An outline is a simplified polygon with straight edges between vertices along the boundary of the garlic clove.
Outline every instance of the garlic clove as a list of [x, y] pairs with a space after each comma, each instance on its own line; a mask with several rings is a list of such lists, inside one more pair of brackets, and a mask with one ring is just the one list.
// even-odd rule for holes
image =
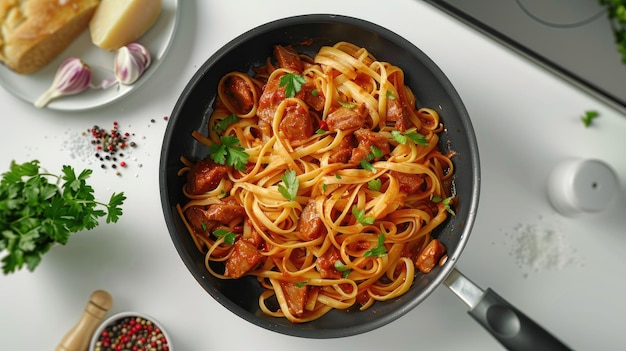
[[136, 43], [132, 43], [122, 47], [116, 51], [114, 62], [114, 73], [117, 80], [120, 84], [130, 85], [136, 81], [151, 64], [151, 56], [148, 50], [143, 45]]
[[63, 62], [59, 67], [55, 75], [53, 82], [48, 90], [41, 95], [34, 103], [35, 107], [39, 108], [43, 108], [52, 100], [62, 96], [79, 94], [89, 88], [92, 77], [92, 71], [90, 66], [78, 58], [70, 57]]

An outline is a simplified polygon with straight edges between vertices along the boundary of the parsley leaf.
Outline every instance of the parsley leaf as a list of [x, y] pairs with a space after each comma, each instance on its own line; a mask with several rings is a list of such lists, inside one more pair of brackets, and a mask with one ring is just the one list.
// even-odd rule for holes
[[416, 145], [425, 146], [429, 144], [425, 136], [413, 130], [406, 131], [405, 133], [401, 133], [400, 131], [396, 130], [392, 130], [391, 134], [393, 139], [400, 144], [404, 145], [407, 141], [407, 139], [413, 141]]
[[369, 216], [365, 216], [365, 210], [363, 209], [358, 209], [356, 205], [355, 204], [352, 208], [352, 213], [357, 221], [362, 224], [365, 225], [370, 225], [374, 223], [374, 218]]
[[382, 185], [382, 181], [379, 179], [373, 179], [368, 182], [368, 189], [375, 191], [379, 191]]
[[233, 245], [235, 241], [236, 235], [236, 234], [230, 231], [223, 229], [218, 229], [214, 231], [213, 230], [213, 235], [217, 237], [218, 238], [223, 238], [225, 243], [229, 245]]
[[234, 114], [232, 114], [219, 121], [214, 125], [213, 129], [216, 133], [221, 134], [226, 130], [228, 126], [239, 121], [241, 119]]
[[339, 260], [336, 260], [334, 263], [334, 267], [337, 271], [342, 272], [342, 276], [343, 278], [347, 278], [348, 277], [350, 273], [350, 269], [344, 263]]
[[437, 196], [432, 196], [431, 201], [435, 203], [440, 203], [440, 201], [443, 205], [445, 210], [454, 216], [455, 214], [454, 210], [450, 207], [451, 201], [452, 201], [452, 197], [450, 197], [443, 199], [441, 197]]
[[279, 184], [278, 187], [279, 192], [288, 200], [295, 201], [297, 194], [299, 186], [299, 181], [294, 170], [287, 170], [281, 177], [283, 184]]
[[385, 238], [384, 234], [380, 233], [378, 237], [377, 242], [377, 246], [366, 251], [363, 255], [363, 257], [379, 257], [384, 255], [388, 253], [384, 245]]
[[220, 139], [223, 144], [213, 144], [209, 146], [209, 153], [212, 160], [218, 164], [231, 166], [240, 171], [245, 171], [249, 156], [243, 147], [239, 145], [239, 140], [234, 136], [221, 136]]
[[343, 101], [337, 101], [340, 105], [346, 108], [351, 109], [356, 107], [357, 105], [353, 103], [341, 102]]
[[290, 98], [295, 96], [301, 89], [303, 84], [307, 83], [303, 76], [293, 73], [287, 73], [280, 78], [279, 85], [281, 87], [285, 87], [285, 91], [286, 97]]
[[106, 223], [117, 222], [122, 214], [122, 206], [126, 198], [123, 193], [113, 193], [107, 204], [96, 200], [93, 188], [86, 183], [92, 172], [87, 168], [77, 175], [72, 167], [64, 164], [61, 175], [47, 173], [40, 169], [39, 161], [35, 160], [23, 164], [11, 163], [10, 170], [4, 174], [0, 184], [0, 252], [7, 251], [2, 260], [2, 270], [5, 275], [25, 267], [32, 271], [40, 264], [42, 257], [54, 243], [66, 244], [73, 233], [95, 228], [99, 224], [98, 219], [106, 216]]
[[590, 127], [594, 119], [599, 117], [599, 113], [597, 111], [589, 110], [588, 112], [587, 110], [583, 116], [581, 116], [581, 119], [585, 127]]

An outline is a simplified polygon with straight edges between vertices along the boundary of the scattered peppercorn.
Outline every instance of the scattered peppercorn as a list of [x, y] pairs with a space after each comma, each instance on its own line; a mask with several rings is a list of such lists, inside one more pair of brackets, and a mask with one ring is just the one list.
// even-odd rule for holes
[[94, 351], [124, 351], [128, 350], [139, 351], [170, 351], [170, 346], [168, 341], [160, 327], [149, 320], [141, 317], [123, 317], [108, 325], [100, 334], [95, 344]]
[[[127, 163], [124, 161], [118, 162], [118, 158], [120, 159], [124, 157], [123, 151], [129, 147], [134, 148], [138, 145], [133, 141], [128, 140], [134, 137], [134, 133], [126, 132], [121, 133], [118, 121], [113, 123], [113, 129], [107, 130], [96, 125], [87, 130], [87, 134], [91, 136], [91, 144], [95, 146], [97, 152], [93, 155], [101, 162], [101, 168], [104, 169], [110, 168], [115, 169], [119, 166], [123, 168], [127, 167]], [[115, 175], [122, 175], [119, 171]]]

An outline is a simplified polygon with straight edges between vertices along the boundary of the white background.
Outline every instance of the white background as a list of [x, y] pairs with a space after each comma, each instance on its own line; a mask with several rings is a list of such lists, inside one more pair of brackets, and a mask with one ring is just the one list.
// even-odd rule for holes
[[[185, 85], [204, 61], [229, 40], [258, 25], [287, 16], [314, 13], [333, 13], [358, 17], [382, 25], [411, 41], [433, 59], [455, 85], [471, 116], [479, 143], [482, 172], [482, 190], [477, 220], [470, 241], [456, 266], [480, 286], [491, 287], [573, 348], [580, 350], [620, 350], [626, 345], [623, 317], [626, 313], [624, 273], [626, 269], [626, 223], [624, 193], [626, 170], [624, 153], [625, 116], [540, 67], [427, 4], [413, 0], [231, 1], [185, 1], [180, 1], [181, 20], [172, 49], [156, 73], [139, 90], [113, 105], [85, 112], [63, 112], [39, 110], [1, 89], [0, 170], [7, 170], [12, 159], [21, 162], [37, 159], [50, 171], [59, 172], [63, 164], [95, 169], [91, 181], [98, 196], [107, 199], [111, 192], [124, 191], [128, 198], [121, 221], [73, 236], [68, 245], [53, 247], [33, 274], [25, 270], [9, 276], [0, 276], [0, 350], [53, 350], [67, 331], [77, 322], [92, 291], [105, 288], [115, 298], [110, 314], [134, 309], [156, 317], [166, 326], [176, 350], [240, 350], [261, 349], [286, 350], [501, 350], [501, 346], [466, 314], [466, 306], [442, 285], [425, 302], [395, 322], [364, 335], [332, 340], [308, 340], [271, 333], [231, 314], [204, 291], [185, 268], [172, 243], [162, 216], [158, 184], [158, 168], [161, 143], [168, 117]], [[546, 197], [546, 180], [554, 165], [571, 157], [598, 158], [610, 164], [619, 176], [620, 190], [610, 208], [601, 213], [574, 218], [564, 217], [553, 210]], [[71, 156], [73, 136], [95, 125], [108, 129], [118, 120], [121, 129], [133, 133], [137, 143], [121, 176], [99, 168], [99, 163], [80, 155]], [[563, 239], [558, 263], [571, 259], [559, 267], [543, 266], [536, 270], [518, 262], [516, 242], [528, 225], [538, 232], [552, 232]], [[589, 129], [584, 127], [579, 116], [591, 108], [601, 115]]]

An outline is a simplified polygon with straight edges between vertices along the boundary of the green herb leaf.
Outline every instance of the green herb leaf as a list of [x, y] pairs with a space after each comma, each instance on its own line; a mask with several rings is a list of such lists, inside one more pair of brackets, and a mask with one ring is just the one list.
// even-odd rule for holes
[[342, 276], [343, 278], [347, 278], [348, 277], [350, 273], [350, 269], [344, 263], [339, 260], [336, 260], [334, 263], [334, 267], [337, 271], [342, 272]]
[[94, 195], [94, 189], [86, 183], [93, 171], [86, 169], [77, 175], [71, 166], [64, 165], [60, 176], [41, 171], [39, 161], [35, 160], [21, 164], [11, 163], [9, 172], [4, 173], [0, 185], [0, 252], [7, 251], [2, 260], [2, 270], [5, 275], [25, 267], [32, 271], [40, 264], [42, 257], [54, 243], [66, 244], [73, 233], [95, 228], [99, 224], [98, 219], [106, 216], [106, 223], [117, 222], [123, 212], [121, 207], [126, 198], [123, 193], [113, 193], [108, 203], [99, 202]]
[[409, 130], [403, 133], [397, 130], [392, 130], [391, 134], [393, 139], [400, 144], [404, 145], [409, 140], [413, 141], [417, 145], [423, 146], [427, 146], [428, 142], [425, 136], [413, 130]]
[[278, 187], [279, 192], [288, 200], [295, 201], [297, 194], [299, 186], [299, 181], [294, 170], [287, 170], [281, 177], [283, 184], [279, 184]]
[[209, 155], [214, 162], [218, 164], [231, 166], [240, 171], [245, 171], [249, 156], [245, 151], [245, 149], [239, 145], [239, 140], [234, 136], [221, 136], [220, 139], [223, 144], [213, 144], [209, 146]]
[[313, 89], [311, 92], [311, 96], [312, 95], [315, 97], [319, 96], [319, 93], [317, 89]]
[[365, 257], [379, 257], [384, 255], [388, 253], [384, 245], [385, 238], [384, 234], [380, 233], [378, 237], [377, 242], [377, 246], [373, 248], [366, 251], [363, 255]]
[[440, 202], [444, 205], [444, 209], [448, 212], [454, 216], [455, 214], [454, 210], [450, 207], [453, 197], [450, 197], [443, 199], [440, 197], [435, 195], [431, 197], [431, 201], [435, 203], [440, 203]]
[[338, 101], [339, 104], [344, 107], [347, 108], [351, 109], [356, 107], [357, 105], [353, 103], [348, 103], [340, 101]]
[[368, 182], [368, 189], [375, 191], [379, 191], [382, 185], [382, 181], [379, 179], [373, 179]]
[[232, 114], [219, 121], [214, 125], [213, 129], [216, 133], [221, 134], [226, 130], [228, 126], [239, 121], [241, 119], [234, 114]]
[[369, 216], [365, 216], [365, 211], [362, 209], [358, 209], [356, 205], [355, 204], [352, 208], [352, 213], [357, 221], [362, 224], [365, 225], [370, 225], [374, 223], [374, 218]]
[[307, 281], [302, 281], [300, 282], [299, 282], [295, 284], [297, 286], [295, 287], [301, 288], [306, 286], [307, 285]]
[[586, 111], [584, 115], [581, 118], [582, 121], [585, 127], [590, 127], [594, 119], [599, 117], [599, 113], [597, 111], [589, 110], [590, 111]]
[[285, 91], [286, 97], [290, 98], [295, 96], [301, 89], [303, 84], [307, 83], [303, 76], [293, 73], [287, 73], [280, 78], [279, 85], [281, 87], [285, 87]]
[[235, 241], [236, 235], [236, 234], [230, 231], [222, 229], [218, 229], [214, 231], [213, 230], [213, 235], [217, 237], [218, 238], [223, 238], [225, 243], [229, 245], [233, 245]]

